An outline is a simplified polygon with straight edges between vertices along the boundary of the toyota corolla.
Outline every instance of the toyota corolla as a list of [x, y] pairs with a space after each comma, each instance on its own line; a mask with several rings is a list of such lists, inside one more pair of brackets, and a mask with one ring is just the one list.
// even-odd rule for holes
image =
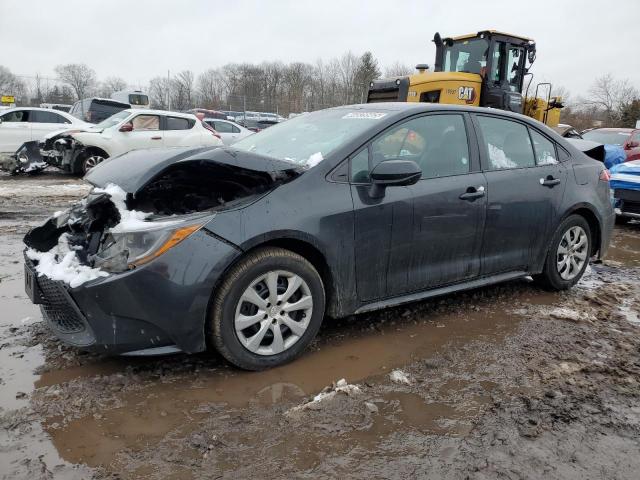
[[66, 212], [60, 212], [25, 236], [25, 283], [32, 301], [41, 305], [45, 320], [60, 339], [79, 347], [115, 353], [146, 354], [180, 350], [191, 353], [213, 348], [237, 367], [256, 370], [282, 364], [301, 354], [316, 335], [324, 318], [345, 316], [527, 276], [550, 289], [565, 290], [578, 283], [592, 257], [605, 255], [614, 221], [606, 169], [545, 126], [526, 117], [495, 110], [441, 105], [391, 103], [338, 107], [301, 116], [244, 139], [230, 147], [136, 151], [108, 160], [91, 170], [85, 179], [95, 186], [89, 196]]

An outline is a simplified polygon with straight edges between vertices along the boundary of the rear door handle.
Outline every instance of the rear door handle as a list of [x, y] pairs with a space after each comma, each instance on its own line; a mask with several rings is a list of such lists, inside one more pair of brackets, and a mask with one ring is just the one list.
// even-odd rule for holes
[[550, 175], [545, 178], [540, 178], [540, 184], [547, 187], [551, 188], [561, 183], [561, 180], [559, 179], [554, 178], [554, 177]]
[[485, 195], [485, 190], [484, 186], [475, 187], [472, 186], [468, 187], [466, 192], [460, 195], [459, 198], [463, 200], [472, 201]]
[[155, 136], [150, 138], [152, 139], [150, 140], [160, 140], [163, 138], [160, 136]]

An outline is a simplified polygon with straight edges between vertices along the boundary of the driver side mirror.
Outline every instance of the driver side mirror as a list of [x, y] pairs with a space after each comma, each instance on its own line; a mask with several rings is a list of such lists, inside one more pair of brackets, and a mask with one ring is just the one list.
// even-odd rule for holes
[[409, 160], [394, 159], [383, 161], [376, 165], [370, 174], [371, 182], [370, 196], [373, 198], [383, 198], [386, 187], [395, 186], [405, 186], [412, 185], [418, 182], [422, 174], [421, 168], [413, 161]]
[[127, 123], [123, 125], [119, 128], [120, 133], [121, 132], [130, 132], [134, 130], [133, 126], [131, 123]]

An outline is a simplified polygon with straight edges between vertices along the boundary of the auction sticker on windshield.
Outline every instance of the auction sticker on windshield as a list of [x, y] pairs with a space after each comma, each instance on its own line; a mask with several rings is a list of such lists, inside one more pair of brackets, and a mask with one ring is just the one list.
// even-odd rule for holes
[[350, 112], [342, 117], [342, 119], [375, 119], [375, 120], [383, 118], [387, 113], [375, 112]]

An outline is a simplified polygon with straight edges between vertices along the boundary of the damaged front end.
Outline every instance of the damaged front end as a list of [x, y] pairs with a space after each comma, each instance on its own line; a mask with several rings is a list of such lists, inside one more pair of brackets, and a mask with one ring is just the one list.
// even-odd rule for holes
[[74, 133], [78, 133], [80, 130], [67, 130], [47, 137], [39, 144], [39, 150], [42, 161], [68, 172], [75, 172], [79, 171], [78, 159], [85, 153], [87, 147], [81, 142], [74, 137]]
[[[66, 211], [58, 212], [43, 225], [33, 229], [25, 236], [25, 279], [27, 291], [33, 302], [41, 304], [44, 316], [54, 332], [63, 340], [78, 346], [104, 346], [110, 352], [125, 353], [142, 349], [176, 345], [187, 351], [201, 351], [206, 344], [202, 335], [208, 301], [219, 273], [239, 253], [239, 249], [207, 232], [205, 227], [221, 209], [242, 208], [300, 173], [295, 169], [273, 170], [256, 158], [239, 159], [233, 154], [220, 154], [193, 149], [176, 152], [133, 152], [109, 161], [92, 170], [87, 179], [96, 186], [87, 197]], [[132, 164], [140, 168], [146, 154], [155, 158], [150, 172], [144, 168], [133, 177], [124, 172], [123, 165]], [[192, 260], [202, 264], [202, 274], [195, 280], [187, 271]], [[198, 326], [187, 330], [189, 322]], [[176, 248], [184, 243], [190, 246]]]

